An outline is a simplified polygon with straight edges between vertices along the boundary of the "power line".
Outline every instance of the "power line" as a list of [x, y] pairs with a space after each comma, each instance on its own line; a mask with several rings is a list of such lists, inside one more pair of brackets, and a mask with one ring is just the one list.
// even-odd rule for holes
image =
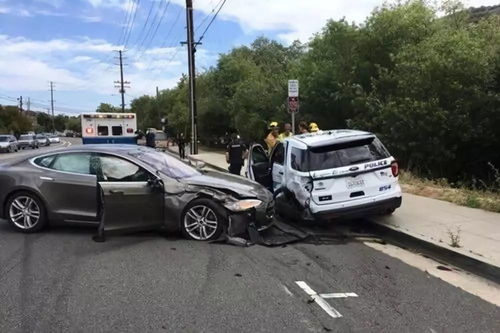
[[144, 47], [147, 40], [148, 40], [153, 29], [155, 25], [159, 14], [162, 7], [163, 1], [160, 1], [158, 6], [155, 11], [155, 14], [148, 28], [147, 29], [146, 33], [143, 38], [138, 48], [137, 49], [137, 54], [135, 58], [137, 58], [141, 55], [138, 53], [142, 53], [143, 45]]
[[139, 5], [140, 5], [140, 0], [137, 0], [135, 3], [134, 13], [130, 27], [124, 43], [124, 49], [126, 48], [130, 37], [132, 32], [136, 17]]
[[149, 41], [146, 47], [145, 46], [145, 50], [150, 46], [156, 35], [158, 30], [168, 9], [171, 2], [171, 0], [169, 0], [165, 8], [164, 9], [159, 21], [158, 24], [157, 24], [152, 36]]
[[124, 19], [122, 23], [123, 27], [122, 28], [122, 32], [117, 42], [117, 45], [119, 45], [123, 38], [123, 40], [124, 40], [126, 33], [127, 30], [130, 22], [131, 12], [134, 1], [130, 1], [132, 2], [129, 2], [129, 6], [125, 9], [126, 11], [126, 13]]
[[211, 20], [203, 32], [197, 43], [200, 43], [201, 41], [204, 37], [206, 33], [216, 18], [220, 11], [223, 7], [227, 1], [228, 0], [223, 0], [223, 1], [219, 8], [216, 12], [214, 16], [213, 16]]
[[220, 5], [223, 0], [220, 0], [213, 8], [203, 19], [196, 27], [194, 30], [196, 32], [206, 21], [210, 16], [210, 15], [214, 13], [216, 8]]
[[140, 32], [139, 33], [135, 42], [133, 45], [137, 45], [139, 41], [140, 39], [141, 41], [141, 36], [144, 32], [148, 23], [155, 3], [154, 1], [151, 1], [151, 3], [147, 16], [146, 20]]

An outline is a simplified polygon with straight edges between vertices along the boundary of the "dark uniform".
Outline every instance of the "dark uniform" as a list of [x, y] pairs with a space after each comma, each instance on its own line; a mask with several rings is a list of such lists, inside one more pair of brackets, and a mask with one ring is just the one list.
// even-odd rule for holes
[[243, 154], [247, 149], [241, 140], [237, 139], [232, 141], [231, 141], [227, 147], [228, 158], [229, 168], [229, 172], [232, 174], [240, 175], [242, 167], [244, 163]]
[[146, 135], [146, 144], [148, 147], [155, 148], [156, 144], [155, 143], [155, 133], [151, 131], [149, 131]]
[[179, 151], [179, 155], [181, 159], [185, 159], [185, 144], [186, 144], [184, 136], [180, 134], [177, 139], [177, 142]]

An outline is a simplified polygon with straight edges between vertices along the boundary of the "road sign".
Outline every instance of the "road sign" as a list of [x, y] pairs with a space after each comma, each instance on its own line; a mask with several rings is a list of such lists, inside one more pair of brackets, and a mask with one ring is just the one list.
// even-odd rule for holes
[[288, 108], [289, 112], [294, 113], [298, 112], [299, 106], [299, 102], [298, 97], [288, 97]]
[[288, 80], [288, 96], [291, 97], [298, 97], [299, 95], [299, 84], [298, 80]]

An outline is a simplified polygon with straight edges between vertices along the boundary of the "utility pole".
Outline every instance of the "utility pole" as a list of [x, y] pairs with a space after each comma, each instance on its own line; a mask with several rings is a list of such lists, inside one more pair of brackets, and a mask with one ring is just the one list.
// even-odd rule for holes
[[30, 111], [30, 97], [28, 97], [27, 106], [27, 111]]
[[[119, 84], [119, 86], [114, 86], [118, 88], [121, 95], [121, 106], [122, 112], [125, 112], [125, 96], [124, 98], [125, 92], [125, 85], [131, 83], [128, 81], [124, 81], [123, 74], [123, 61], [122, 50], [118, 50], [119, 56], [120, 76], [120, 81], [114, 81], [115, 84]], [[127, 88], [131, 88], [128, 85]]]
[[19, 111], [22, 112], [23, 110], [23, 98], [21, 95], [18, 99], [19, 103]]
[[52, 130], [53, 134], [55, 132], [54, 115], [54, 106], [53, 91], [54, 82], [52, 81], [50, 81], [50, 85], [51, 99], [51, 103], [52, 121]]
[[186, 0], [186, 10], [187, 32], [188, 61], [189, 71], [189, 104], [191, 116], [191, 143], [190, 147], [191, 151], [191, 154], [198, 154], [197, 133], [197, 112], [196, 108], [195, 85], [195, 55], [196, 47], [197, 43], [194, 42], [193, 19], [193, 4], [192, 0]]

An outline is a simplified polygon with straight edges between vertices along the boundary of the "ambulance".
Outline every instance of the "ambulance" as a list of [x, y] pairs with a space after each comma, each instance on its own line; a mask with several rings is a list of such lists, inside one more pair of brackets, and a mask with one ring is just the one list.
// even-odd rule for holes
[[81, 115], [82, 137], [82, 144], [137, 144], [137, 121], [136, 114], [132, 113], [85, 113]]

